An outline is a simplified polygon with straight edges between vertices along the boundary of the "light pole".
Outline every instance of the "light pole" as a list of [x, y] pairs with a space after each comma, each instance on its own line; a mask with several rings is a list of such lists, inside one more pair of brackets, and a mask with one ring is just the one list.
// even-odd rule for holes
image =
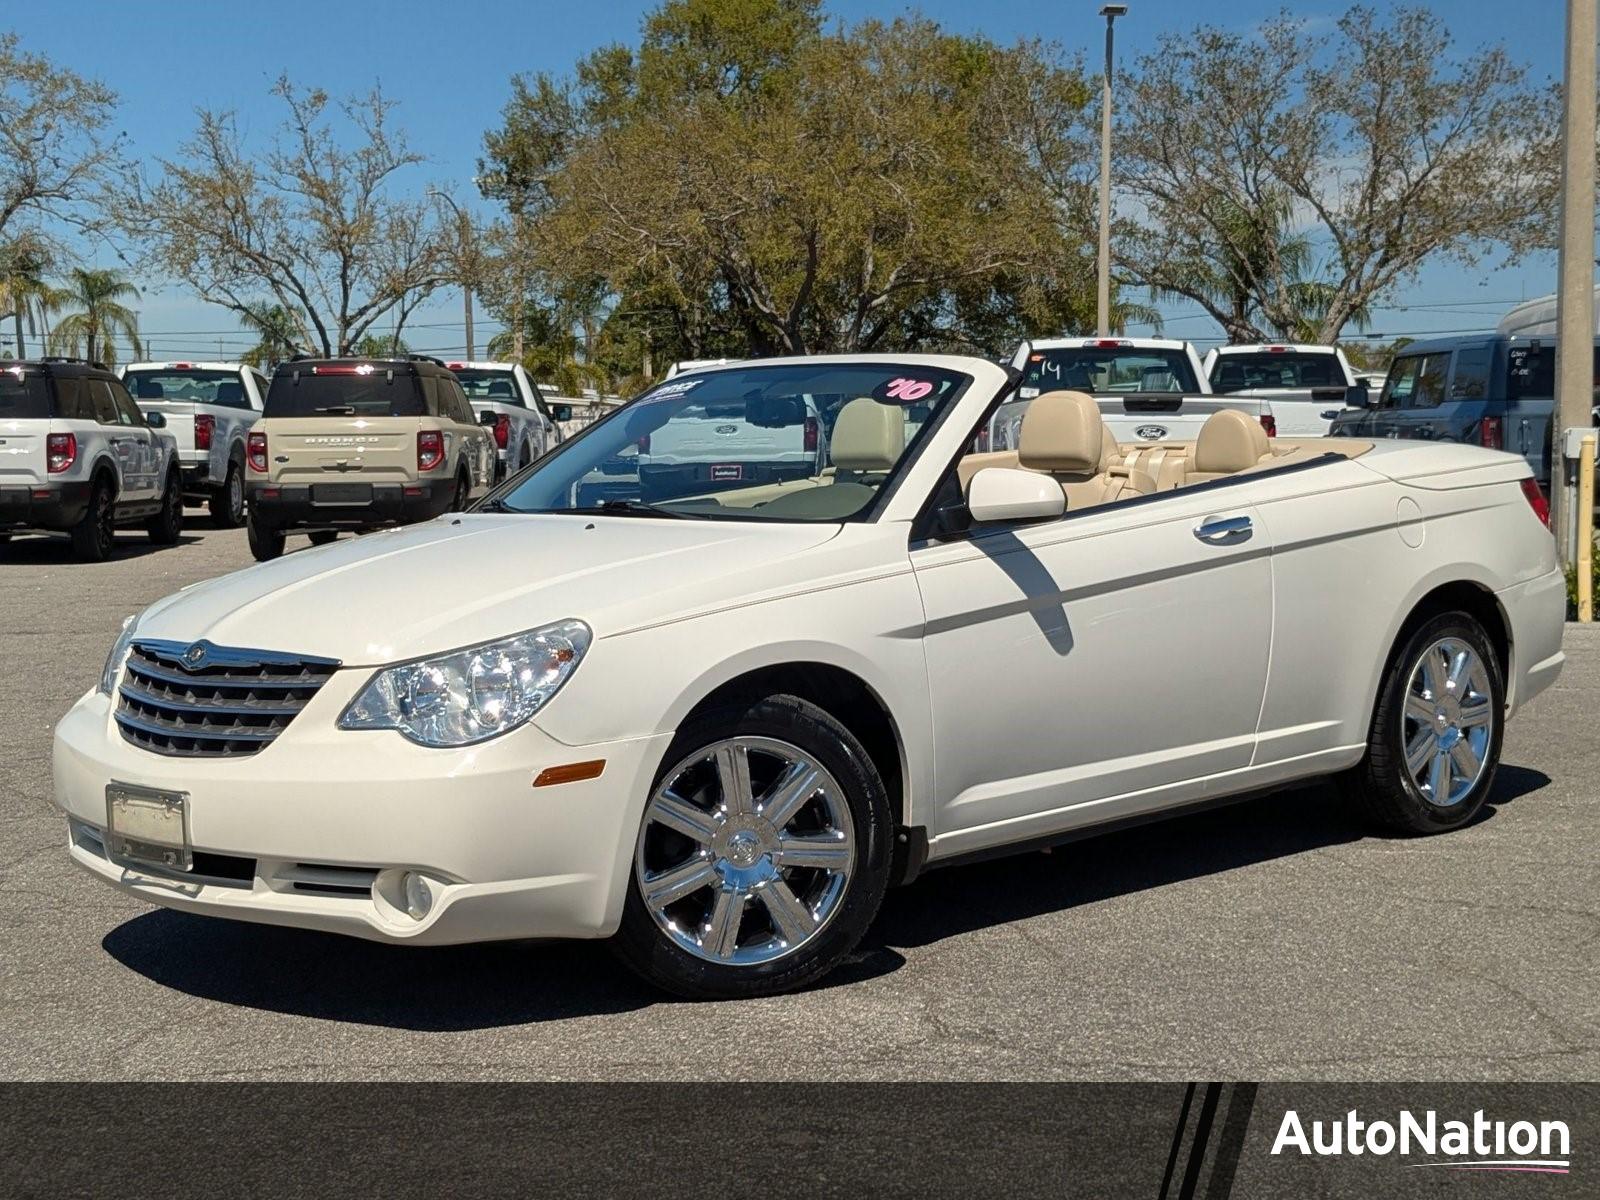
[[[466, 271], [462, 270], [460, 279], [463, 295], [466, 353], [466, 360], [474, 359], [474, 337], [472, 292]], [[448, 203], [457, 217], [461, 250], [458, 256], [458, 264], [464, 261], [469, 240], [470, 223], [466, 215], [450, 195], [436, 189], [430, 189], [430, 194]]]
[[1099, 231], [1097, 297], [1097, 330], [1100, 338], [1110, 335], [1110, 285], [1111, 153], [1114, 20], [1128, 12], [1127, 4], [1104, 4], [1099, 11], [1106, 19], [1105, 56], [1102, 103], [1101, 154], [1099, 187]]

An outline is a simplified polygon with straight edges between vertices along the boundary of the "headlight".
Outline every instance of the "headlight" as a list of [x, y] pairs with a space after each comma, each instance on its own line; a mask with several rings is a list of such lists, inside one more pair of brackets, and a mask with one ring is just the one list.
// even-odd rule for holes
[[98, 686], [98, 691], [108, 696], [113, 695], [117, 677], [130, 651], [138, 621], [138, 614], [125, 618], [118, 636], [112, 647], [104, 665]]
[[387, 668], [377, 673], [346, 709], [338, 724], [344, 729], [394, 729], [418, 744], [436, 747], [462, 746], [492, 738], [526, 723], [560, 688], [579, 664], [592, 639], [590, 628], [581, 621], [569, 620], [431, 659]]

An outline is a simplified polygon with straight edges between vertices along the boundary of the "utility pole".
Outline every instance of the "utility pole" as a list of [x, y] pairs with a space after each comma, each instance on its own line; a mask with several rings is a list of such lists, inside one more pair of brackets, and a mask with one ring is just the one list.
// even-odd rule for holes
[[1556, 509], [1555, 532], [1562, 563], [1576, 562], [1578, 519], [1575, 472], [1567, 455], [1567, 430], [1593, 426], [1594, 384], [1593, 344], [1596, 330], [1594, 317], [1596, 145], [1596, 64], [1597, 0], [1567, 0], [1563, 130], [1563, 181], [1561, 202], [1556, 363], [1556, 402], [1552, 433], [1554, 439], [1552, 497]]
[[433, 188], [431, 194], [447, 202], [457, 217], [459, 242], [458, 265], [463, 296], [466, 354], [466, 360], [475, 359], [472, 292], [469, 280], [469, 271], [462, 266], [466, 261], [471, 235], [470, 221], [450, 195]]
[[1106, 18], [1105, 51], [1102, 103], [1101, 155], [1099, 185], [1099, 223], [1097, 301], [1097, 333], [1102, 338], [1111, 334], [1110, 313], [1110, 278], [1111, 162], [1112, 103], [1114, 32], [1114, 20], [1128, 12], [1128, 5], [1107, 3], [1100, 8], [1100, 15]]

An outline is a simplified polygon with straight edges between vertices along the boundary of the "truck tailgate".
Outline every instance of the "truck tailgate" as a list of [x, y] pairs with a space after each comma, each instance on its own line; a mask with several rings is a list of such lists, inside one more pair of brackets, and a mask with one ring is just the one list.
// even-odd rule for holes
[[42, 421], [16, 422], [0, 422], [0, 486], [26, 486], [41, 485], [47, 481], [46, 446], [46, 423]]
[[1107, 395], [1095, 397], [1104, 422], [1118, 442], [1191, 441], [1195, 440], [1208, 417], [1225, 409], [1239, 409], [1254, 417], [1258, 417], [1263, 405], [1255, 400], [1240, 401], [1218, 396], [1142, 394], [1119, 397]]
[[195, 405], [191, 402], [146, 399], [135, 402], [143, 413], [162, 412], [167, 422], [166, 431], [175, 437], [180, 457], [188, 457], [188, 452], [195, 451], [194, 432]]

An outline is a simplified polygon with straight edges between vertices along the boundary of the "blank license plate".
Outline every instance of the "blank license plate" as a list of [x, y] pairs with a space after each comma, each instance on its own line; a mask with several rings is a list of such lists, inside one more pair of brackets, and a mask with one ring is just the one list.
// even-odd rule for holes
[[193, 869], [188, 820], [188, 794], [111, 782], [106, 788], [107, 826], [110, 856], [115, 861], [132, 865], [146, 865], [170, 870], [187, 871]]
[[313, 503], [333, 505], [364, 505], [371, 502], [372, 493], [370, 484], [350, 483], [338, 484], [313, 484], [311, 491]]

